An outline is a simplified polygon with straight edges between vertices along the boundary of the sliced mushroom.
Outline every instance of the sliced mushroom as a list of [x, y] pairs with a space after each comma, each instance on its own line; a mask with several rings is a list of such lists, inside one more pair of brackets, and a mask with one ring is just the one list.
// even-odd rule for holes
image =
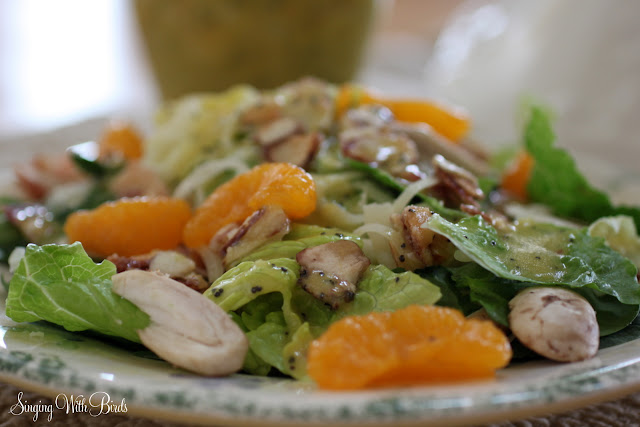
[[599, 344], [599, 328], [594, 310], [586, 299], [576, 293], [563, 288], [553, 287], [536, 287], [524, 289], [509, 302], [510, 311], [509, 318], [510, 327], [514, 335], [527, 347], [539, 354], [552, 360], [564, 362], [571, 362], [583, 360], [593, 357], [597, 352]]
[[275, 162], [288, 162], [304, 168], [309, 164], [316, 152], [320, 144], [321, 136], [317, 131], [312, 133], [293, 135], [280, 142], [272, 144], [265, 148], [265, 157], [268, 161]]
[[264, 244], [274, 241], [280, 240], [289, 230], [290, 221], [282, 209], [277, 206], [267, 206], [258, 210], [248, 217], [238, 229], [234, 233], [223, 247], [222, 252], [224, 255], [223, 263], [227, 267]]
[[357, 283], [370, 264], [370, 260], [365, 255], [356, 243], [346, 240], [338, 240], [302, 250], [296, 255], [296, 261], [301, 265], [299, 284], [303, 289], [335, 310], [342, 304], [353, 300], [357, 289]]
[[163, 359], [177, 366], [202, 375], [217, 376], [227, 375], [237, 371], [242, 367], [248, 348], [248, 342], [246, 336], [227, 314], [211, 300], [178, 282], [158, 273], [139, 270], [130, 270], [113, 276], [113, 291], [134, 304], [149, 316], [151, 321], [150, 325], [137, 332], [143, 344]]
[[405, 207], [400, 217], [404, 239], [407, 244], [413, 251], [416, 257], [423, 262], [425, 266], [442, 265], [454, 258], [455, 247], [447, 238], [428, 229], [423, 227], [429, 220], [433, 214], [429, 208], [411, 205]]
[[283, 117], [267, 123], [259, 127], [255, 135], [255, 138], [258, 143], [263, 146], [268, 146], [284, 140], [302, 131], [302, 127], [300, 125], [295, 119], [288, 117]]

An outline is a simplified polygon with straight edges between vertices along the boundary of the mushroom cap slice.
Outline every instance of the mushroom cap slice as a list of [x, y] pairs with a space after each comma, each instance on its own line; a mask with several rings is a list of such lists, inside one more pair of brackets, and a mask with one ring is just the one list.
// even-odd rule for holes
[[584, 360], [592, 357], [597, 353], [599, 345], [599, 328], [594, 310], [586, 299], [576, 293], [563, 288], [555, 287], [535, 287], [524, 289], [510, 301], [509, 306], [511, 310], [509, 316], [510, 327], [514, 335], [527, 347], [539, 354], [555, 361], [570, 362]]
[[248, 350], [248, 341], [245, 335], [224, 310], [203, 295], [164, 275], [153, 272], [138, 270], [129, 270], [113, 276], [113, 291], [133, 303], [150, 317], [151, 325], [137, 332], [143, 344], [163, 359], [179, 367], [207, 376], [223, 376], [238, 371], [243, 365], [245, 356]]

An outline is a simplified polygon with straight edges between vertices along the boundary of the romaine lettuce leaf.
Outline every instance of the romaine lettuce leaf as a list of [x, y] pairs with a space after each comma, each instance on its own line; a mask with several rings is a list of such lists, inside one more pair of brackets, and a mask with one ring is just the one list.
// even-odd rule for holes
[[267, 260], [281, 258], [295, 258], [297, 253], [306, 248], [323, 244], [339, 240], [350, 240], [362, 246], [360, 237], [332, 228], [328, 228], [312, 225], [296, 224], [292, 224], [290, 232], [284, 237], [282, 241], [272, 242], [261, 247], [240, 260], [235, 265], [245, 261]]
[[7, 316], [18, 322], [30, 322], [44, 320], [61, 326], [70, 331], [92, 330], [104, 334], [123, 338], [136, 342], [140, 342], [136, 331], [147, 327], [150, 322], [149, 317], [132, 303], [112, 292], [111, 277], [117, 272], [114, 264], [106, 260], [99, 264], [94, 263], [84, 250], [80, 242], [69, 245], [28, 245], [24, 256], [10, 282], [6, 308]]
[[470, 292], [468, 288], [457, 286], [452, 277], [452, 273], [449, 269], [442, 266], [433, 266], [418, 270], [415, 272], [430, 282], [438, 286], [442, 295], [435, 305], [454, 308], [460, 310], [466, 316], [483, 307], [476, 302], [471, 300]]
[[532, 201], [548, 205], [556, 215], [578, 219], [591, 222], [601, 217], [621, 214], [630, 216], [634, 219], [636, 226], [640, 229], [640, 208], [628, 206], [614, 207], [606, 194], [590, 185], [586, 179], [579, 171], [573, 158], [564, 150], [554, 146], [555, 136], [548, 116], [542, 108], [533, 107], [525, 131], [525, 148], [533, 157], [535, 161], [531, 177], [527, 185], [527, 192]]
[[574, 288], [587, 287], [615, 297], [621, 302], [627, 304], [640, 304], [640, 286], [636, 278], [637, 270], [633, 263], [606, 245], [604, 239], [591, 236], [584, 230], [569, 229], [549, 224], [525, 223], [519, 224], [514, 232], [499, 232], [479, 216], [465, 218], [454, 224], [436, 214], [424, 226], [449, 238], [456, 247], [474, 261], [497, 276], [509, 280], [528, 282], [544, 285], [563, 285]]

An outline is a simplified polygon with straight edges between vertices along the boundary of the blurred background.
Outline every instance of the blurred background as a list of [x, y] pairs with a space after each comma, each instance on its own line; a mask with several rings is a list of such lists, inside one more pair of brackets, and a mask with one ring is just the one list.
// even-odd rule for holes
[[[147, 54], [138, 29], [133, 0], [55, 0], [0, 0], [0, 138], [44, 130], [99, 116], [111, 114], [122, 115], [141, 113], [151, 109], [160, 101], [160, 92], [155, 83]], [[362, 64], [354, 79], [394, 92], [419, 94], [423, 66], [440, 28], [459, 0], [379, 0], [376, 5]], [[212, 54], [216, 54], [217, 46], [211, 46]]]
[[[283, 11], [270, 12], [279, 19], [279, 33], [292, 45], [316, 47], [317, 56], [251, 47], [262, 55], [254, 61], [259, 66], [236, 66], [236, 70], [250, 70], [266, 74], [296, 67], [282, 61], [288, 55], [323, 72], [342, 72], [351, 79], [394, 95], [432, 98], [466, 107], [474, 121], [474, 137], [496, 148], [518, 139], [519, 111], [527, 98], [547, 104], [556, 113], [559, 144], [575, 150], [585, 167], [597, 169], [602, 158], [632, 173], [640, 173], [640, 121], [636, 118], [640, 102], [640, 2], [616, 2], [615, 6], [601, 0], [502, 0], [371, 0], [325, 3], [324, 11], [304, 12], [298, 1], [284, 1]], [[214, 6], [184, 8], [182, 2], [159, 0], [0, 0], [0, 143], [14, 141], [19, 137], [79, 123], [101, 124], [106, 116], [146, 121], [163, 97], [178, 94], [182, 84], [209, 77], [195, 74], [174, 81], [169, 91], [166, 77], [152, 71], [187, 63], [185, 59], [171, 61], [167, 53], [201, 56], [219, 66], [251, 63], [250, 51], [243, 52], [238, 37], [254, 33], [276, 37], [277, 32], [262, 29], [257, 9], [260, 1], [250, 1], [234, 12], [222, 0], [200, 2]], [[328, 19], [333, 27], [321, 37], [322, 19]], [[228, 66], [226, 76], [247, 77]], [[144, 18], [140, 27], [135, 10]], [[165, 59], [159, 58], [158, 49], [164, 49]], [[358, 40], [363, 41], [361, 56], [358, 51]], [[201, 68], [193, 64], [185, 73]], [[216, 28], [217, 34], [207, 30], [207, 25]], [[185, 35], [183, 46], [175, 41]], [[321, 46], [330, 46], [329, 53], [323, 52]]]

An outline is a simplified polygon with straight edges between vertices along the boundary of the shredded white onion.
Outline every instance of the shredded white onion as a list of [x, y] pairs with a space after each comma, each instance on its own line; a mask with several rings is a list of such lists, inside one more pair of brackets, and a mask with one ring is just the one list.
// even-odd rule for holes
[[412, 183], [407, 186], [403, 191], [396, 199], [393, 203], [393, 213], [400, 213], [405, 206], [420, 192], [426, 188], [433, 186], [438, 181], [432, 177], [427, 177]]
[[244, 162], [238, 158], [228, 158], [224, 159], [216, 159], [205, 162], [197, 167], [183, 180], [179, 184], [174, 191], [173, 196], [179, 198], [188, 199], [210, 180], [227, 170], [234, 170], [238, 174], [245, 172], [249, 169]]
[[368, 238], [363, 240], [363, 251], [366, 256], [374, 262], [384, 265], [390, 268], [395, 268], [396, 266], [395, 262], [389, 248], [390, 241], [394, 231], [391, 227], [375, 223], [367, 223], [358, 228], [353, 233], [360, 236], [367, 234]]

